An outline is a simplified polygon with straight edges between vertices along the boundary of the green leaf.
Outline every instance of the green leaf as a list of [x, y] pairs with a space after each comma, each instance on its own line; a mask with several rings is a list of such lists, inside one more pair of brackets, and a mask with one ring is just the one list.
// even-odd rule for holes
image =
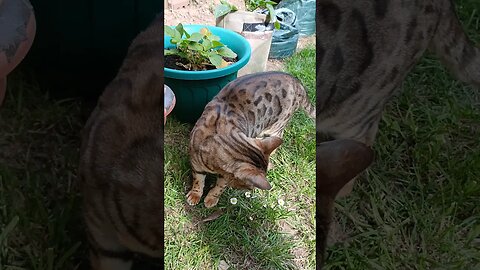
[[201, 51], [203, 50], [203, 46], [200, 43], [192, 42], [189, 44], [188, 45], [188, 49], [197, 51]]
[[183, 26], [180, 22], [175, 28], [175, 30], [176, 30], [182, 35], [183, 35], [185, 31]]
[[181, 42], [182, 38], [182, 34], [175, 29], [175, 33], [173, 37], [172, 36], [172, 40], [176, 41], [174, 42], [177, 43]]
[[164, 55], [173, 55], [178, 54], [179, 51], [176, 49], [164, 49]]
[[275, 29], [280, 29], [280, 23], [277, 21], [275, 21], [274, 24]]
[[216, 40], [213, 40], [212, 43], [212, 48], [221, 47], [225, 46], [224, 45], [224, 44]]
[[209, 36], [209, 39], [213, 41], [219, 41], [220, 39], [221, 38], [217, 36], [212, 34], [212, 35]]
[[273, 5], [271, 6], [277, 5], [277, 3], [273, 1], [268, 0], [264, 2], [266, 3], [264, 4], [269, 5]]
[[174, 37], [175, 35], [176, 30], [168, 26], [165, 26], [164, 31], [164, 32], [167, 36]]
[[186, 39], [190, 41], [198, 42], [203, 39], [203, 35], [199, 33], [192, 33], [192, 35], [188, 38]]
[[231, 12], [232, 12], [232, 7], [230, 5], [222, 4], [221, 5], [217, 5], [215, 8], [214, 13], [215, 18], [218, 18], [226, 15]]
[[202, 44], [202, 47], [203, 45], [205, 51], [207, 51], [211, 49], [212, 49], [213, 45], [212, 47], [212, 42], [210, 40], [206, 39], [205, 39]]
[[274, 9], [272, 5], [270, 4], [266, 4], [266, 8], [267, 8], [269, 12], [269, 16], [268, 14], [267, 19], [269, 19], [269, 22], [274, 22], [278, 21], [276, 19], [276, 14]]
[[217, 68], [221, 66], [222, 62], [222, 57], [220, 55], [213, 53], [211, 53], [208, 58], [209, 58], [210, 62], [216, 67], [217, 67]]
[[226, 47], [223, 47], [217, 50], [218, 54], [224, 57], [234, 58], [238, 55], [237, 54], [233, 52], [230, 48]]

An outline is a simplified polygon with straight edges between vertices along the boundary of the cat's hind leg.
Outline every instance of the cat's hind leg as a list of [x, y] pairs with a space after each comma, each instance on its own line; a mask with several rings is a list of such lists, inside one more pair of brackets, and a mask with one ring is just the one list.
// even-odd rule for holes
[[226, 188], [228, 184], [228, 182], [226, 178], [222, 176], [218, 176], [218, 178], [215, 187], [212, 188], [207, 195], [204, 202], [205, 203], [205, 207], [210, 208], [218, 204], [219, 198]]
[[193, 172], [193, 178], [192, 189], [188, 192], [187, 197], [187, 203], [192, 206], [198, 204], [203, 194], [203, 190], [204, 188], [206, 175], [195, 172]]
[[132, 266], [132, 260], [128, 259], [129, 260], [122, 258], [124, 257], [118, 257], [117, 254], [110, 256], [111, 255], [106, 256], [102, 254], [95, 254], [92, 250], [90, 253], [90, 258], [92, 265], [92, 269], [95, 270], [130, 270]]
[[[353, 139], [369, 147], [371, 147], [373, 144], [375, 140], [376, 136], [378, 132], [378, 126], [381, 118], [381, 114], [378, 114], [377, 118], [373, 120], [374, 121], [370, 124], [368, 129], [363, 133], [359, 133], [359, 136], [352, 138], [346, 138], [349, 139]], [[358, 175], [351, 180], [338, 192], [337, 197], [338, 198], [346, 197], [346, 196], [350, 195], [353, 189], [356, 180], [358, 176]]]
[[133, 262], [133, 253], [120, 244], [111, 232], [109, 233], [92, 228], [88, 231], [88, 235], [90, 246], [90, 262], [93, 270], [130, 270]]

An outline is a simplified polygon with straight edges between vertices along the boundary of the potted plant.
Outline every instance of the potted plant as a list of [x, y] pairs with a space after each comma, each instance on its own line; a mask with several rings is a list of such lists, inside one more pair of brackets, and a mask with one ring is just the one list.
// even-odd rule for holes
[[164, 44], [165, 65], [164, 70], [165, 84], [169, 86], [175, 94], [176, 102], [172, 114], [181, 121], [193, 123], [199, 118], [206, 104], [228, 83], [236, 79], [238, 70], [246, 65], [250, 57], [251, 51], [249, 43], [240, 35], [230, 30], [214, 26], [196, 25], [185, 25], [179, 24], [174, 28], [165, 25]]
[[214, 13], [217, 26], [232, 30], [244, 36], [250, 44], [252, 51], [252, 60], [243, 68], [239, 71], [239, 75], [243, 75], [258, 72], [265, 71], [271, 44], [274, 28], [279, 29], [280, 25], [276, 18], [276, 14], [273, 6], [278, 3], [270, 0], [245, 0], [245, 7], [246, 11], [239, 11], [237, 7], [227, 2], [227, 0], [221, 0], [219, 5], [216, 6]]

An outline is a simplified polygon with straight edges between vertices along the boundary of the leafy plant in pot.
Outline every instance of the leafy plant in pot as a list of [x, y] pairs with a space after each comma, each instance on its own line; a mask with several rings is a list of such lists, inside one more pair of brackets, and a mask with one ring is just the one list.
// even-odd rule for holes
[[228, 83], [236, 79], [238, 70], [244, 66], [250, 58], [251, 51], [249, 43], [240, 35], [230, 30], [214, 26], [198, 25], [186, 25], [180, 24], [175, 27], [165, 26], [164, 43], [165, 65], [164, 70], [165, 84], [169, 86], [176, 95], [176, 104], [172, 114], [179, 120], [184, 122], [195, 123], [200, 116], [206, 104]]
[[172, 44], [176, 44], [176, 48], [171, 48], [164, 51], [166, 61], [165, 66], [175, 69], [186, 70], [206, 70], [226, 67], [230, 64], [236, 61], [237, 54], [220, 42], [220, 37], [215, 35], [207, 28], [201, 28], [199, 32], [192, 33], [191, 35], [184, 29], [182, 24], [178, 24], [174, 29], [165, 25], [165, 31], [167, 35], [171, 37], [170, 41]]

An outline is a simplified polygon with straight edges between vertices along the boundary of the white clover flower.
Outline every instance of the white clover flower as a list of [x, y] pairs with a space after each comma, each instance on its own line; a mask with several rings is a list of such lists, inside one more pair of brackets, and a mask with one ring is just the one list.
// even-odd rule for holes
[[251, 196], [251, 192], [245, 192], [245, 196], [248, 198], [252, 197]]
[[230, 201], [230, 203], [234, 205], [237, 204], [237, 198], [231, 198]]
[[253, 221], [253, 217], [251, 216], [249, 216], [249, 220], [252, 221]]
[[281, 199], [278, 199], [278, 203], [280, 206], [284, 206], [285, 203], [283, 199], [279, 198]]

